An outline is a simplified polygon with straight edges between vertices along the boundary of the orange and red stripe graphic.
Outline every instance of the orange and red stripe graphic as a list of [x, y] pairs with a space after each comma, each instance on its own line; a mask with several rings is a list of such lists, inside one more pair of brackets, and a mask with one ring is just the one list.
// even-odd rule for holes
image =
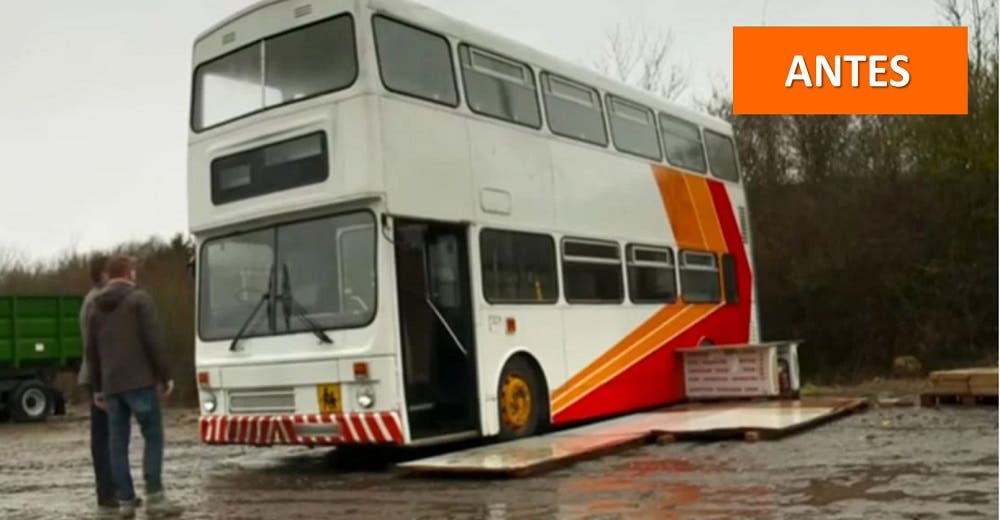
[[678, 248], [732, 254], [737, 261], [740, 300], [736, 305], [688, 303], [681, 302], [666, 305], [552, 393], [550, 407], [555, 424], [602, 416], [674, 401], [683, 397], [682, 369], [671, 353], [678, 347], [695, 345], [700, 337], [710, 337], [717, 342], [746, 342], [749, 334], [751, 272], [726, 188], [722, 183], [660, 166], [653, 166], [653, 177], [660, 193]]
[[[304, 445], [308, 446], [350, 444], [403, 444], [403, 435], [398, 414], [394, 412], [357, 412], [334, 414], [306, 414], [275, 416], [246, 416], [224, 415], [203, 416], [200, 420], [201, 441], [208, 444], [237, 444], [261, 446], [282, 445]], [[331, 435], [301, 435], [296, 432], [296, 425], [336, 425], [339, 433]]]

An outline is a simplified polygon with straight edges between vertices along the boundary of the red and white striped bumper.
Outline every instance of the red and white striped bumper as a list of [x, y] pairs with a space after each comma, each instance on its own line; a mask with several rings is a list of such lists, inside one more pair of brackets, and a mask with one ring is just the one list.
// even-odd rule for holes
[[260, 446], [293, 445], [386, 444], [400, 445], [404, 443], [400, 419], [396, 412], [367, 412], [365, 413], [288, 415], [284, 416], [269, 416], [203, 415], [200, 420], [200, 431], [202, 442], [209, 444], [235, 444]]

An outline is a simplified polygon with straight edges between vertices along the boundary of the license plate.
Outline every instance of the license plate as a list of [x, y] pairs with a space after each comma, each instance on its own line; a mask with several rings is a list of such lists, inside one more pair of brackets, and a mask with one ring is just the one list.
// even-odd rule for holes
[[317, 386], [317, 395], [319, 412], [323, 414], [329, 414], [338, 413], [342, 411], [341, 398], [341, 387], [339, 383], [333, 384], [325, 384]]

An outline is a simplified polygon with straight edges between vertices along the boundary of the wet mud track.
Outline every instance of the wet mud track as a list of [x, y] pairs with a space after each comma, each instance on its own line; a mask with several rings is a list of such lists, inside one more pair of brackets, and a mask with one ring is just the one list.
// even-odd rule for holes
[[[399, 458], [401, 454], [345, 454], [335, 457], [329, 451], [288, 448], [209, 447], [198, 443], [196, 418], [189, 412], [171, 412], [168, 422], [165, 482], [169, 493], [186, 507], [185, 519], [294, 519], [339, 518], [468, 519], [561, 518], [612, 519], [616, 518], [907, 519], [997, 518], [998, 438], [996, 408], [943, 408], [939, 409], [877, 409], [857, 414], [781, 440], [751, 444], [737, 441], [648, 445], [525, 479], [505, 480], [429, 479], [403, 476], [384, 463], [383, 456]], [[71, 519], [93, 517], [94, 503], [85, 418], [71, 417], [39, 425], [0, 425], [0, 519]], [[133, 439], [133, 474], [141, 491], [141, 439]]]

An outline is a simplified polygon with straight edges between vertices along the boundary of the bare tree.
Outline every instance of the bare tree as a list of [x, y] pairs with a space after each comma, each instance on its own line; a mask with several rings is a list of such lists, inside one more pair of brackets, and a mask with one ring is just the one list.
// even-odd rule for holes
[[11, 271], [15, 270], [23, 266], [25, 262], [25, 257], [21, 252], [13, 248], [0, 245], [0, 277]]
[[593, 65], [597, 71], [615, 79], [674, 101], [686, 90], [688, 85], [687, 76], [688, 68], [679, 61], [673, 52], [675, 39], [672, 30], [654, 31], [633, 21], [619, 24], [607, 33], [603, 52]]
[[986, 67], [995, 65], [998, 45], [997, 20], [997, 0], [938, 0], [938, 5], [945, 22], [953, 26], [968, 26], [970, 33], [969, 37], [970, 65], [974, 73], [983, 73]]

